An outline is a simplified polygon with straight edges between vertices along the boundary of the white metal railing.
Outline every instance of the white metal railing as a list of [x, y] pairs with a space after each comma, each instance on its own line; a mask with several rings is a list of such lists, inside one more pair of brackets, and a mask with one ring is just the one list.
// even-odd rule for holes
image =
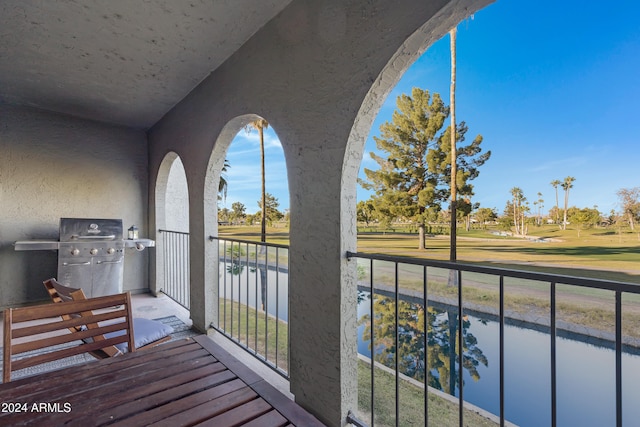
[[288, 306], [289, 270], [289, 247], [285, 245], [255, 242], [235, 239], [225, 239], [211, 236], [210, 240], [218, 244], [219, 261], [218, 300], [219, 307], [217, 323], [214, 327], [251, 354], [284, 377], [288, 379], [289, 347], [289, 313]]
[[[381, 361], [395, 372], [395, 425], [401, 425], [403, 406], [399, 397], [402, 367], [411, 367], [416, 372], [422, 370], [417, 376], [426, 385], [430, 365], [429, 354], [434, 338], [433, 330], [429, 331], [427, 308], [434, 301], [444, 302], [449, 308], [447, 330], [451, 378], [439, 381], [448, 381], [457, 392], [459, 426], [464, 425], [464, 401], [463, 372], [474, 362], [471, 345], [465, 339], [465, 315], [481, 306], [465, 299], [463, 288], [490, 282], [496, 285], [497, 297], [489, 305], [498, 306], [494, 310], [482, 308], [484, 314], [490, 312], [499, 324], [499, 425], [509, 424], [505, 419], [505, 325], [515, 313], [505, 314], [505, 287], [507, 283], [512, 289], [523, 284], [535, 287], [548, 301], [548, 316], [541, 326], [549, 335], [549, 379], [550, 419], [540, 421], [547, 425], [556, 426], [558, 413], [557, 368], [557, 337], [567, 332], [566, 325], [559, 317], [563, 309], [558, 301], [565, 288], [576, 287], [610, 295], [613, 331], [603, 338], [615, 352], [615, 365], [610, 367], [611, 377], [615, 377], [615, 416], [609, 424], [621, 427], [623, 422], [623, 347], [638, 346], [638, 337], [623, 336], [622, 294], [636, 298], [640, 291], [640, 286], [630, 283], [494, 268], [460, 263], [348, 252], [347, 258], [358, 261], [360, 289], [369, 293], [369, 313], [366, 317], [365, 326], [369, 332], [371, 359]], [[376, 420], [375, 390], [376, 363], [370, 363], [370, 394], [369, 413], [359, 417], [353, 416], [350, 421], [357, 425], [366, 425], [361, 419], [365, 418], [369, 426], [374, 427]], [[411, 341], [420, 351], [403, 358], [401, 339]], [[384, 333], [386, 350], [380, 352], [375, 333]], [[444, 298], [433, 288], [439, 284], [452, 291]], [[424, 416], [427, 421], [428, 407], [427, 393], [424, 393]], [[404, 286], [413, 281], [414, 292], [407, 292]], [[408, 306], [408, 302], [416, 307], [403, 311], [402, 305]], [[384, 319], [391, 325], [376, 325]], [[593, 369], [606, 369], [606, 366], [594, 366]]]
[[159, 229], [163, 239], [161, 246], [161, 255], [163, 262], [163, 270], [164, 280], [160, 289], [165, 294], [182, 306], [188, 310], [190, 306], [190, 269], [189, 246], [189, 233], [170, 230]]

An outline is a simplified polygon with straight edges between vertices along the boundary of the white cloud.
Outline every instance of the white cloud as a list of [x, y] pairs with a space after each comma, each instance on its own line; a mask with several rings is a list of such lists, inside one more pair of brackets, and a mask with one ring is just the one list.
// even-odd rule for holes
[[[248, 133], [242, 129], [232, 141], [231, 147], [238, 145], [242, 146], [247, 145], [255, 148], [259, 148], [259, 134], [256, 130], [252, 130]], [[279, 139], [275, 133], [270, 127], [264, 131], [264, 138], [265, 150], [275, 148], [282, 150], [282, 145]]]
[[[571, 175], [572, 168], [576, 168], [581, 166], [585, 164], [588, 160], [585, 156], [577, 156], [576, 157], [566, 158], [560, 158], [535, 165], [531, 165], [526, 169], [530, 172], [554, 171], [558, 171], [559, 175], [567, 173]], [[559, 177], [558, 179], [563, 179]]]

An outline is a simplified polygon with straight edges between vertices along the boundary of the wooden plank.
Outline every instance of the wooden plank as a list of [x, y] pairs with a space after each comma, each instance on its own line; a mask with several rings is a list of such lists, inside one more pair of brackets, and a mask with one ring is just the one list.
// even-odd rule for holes
[[19, 323], [34, 320], [55, 318], [67, 314], [74, 314], [83, 311], [91, 311], [101, 309], [114, 307], [128, 304], [127, 294], [119, 294], [97, 297], [79, 301], [74, 301], [48, 304], [12, 309], [13, 313], [13, 323]]
[[27, 342], [13, 345], [12, 352], [15, 355], [28, 351], [51, 346], [58, 345], [69, 342], [91, 339], [98, 335], [102, 335], [113, 332], [122, 331], [126, 331], [129, 326], [128, 322], [124, 321], [119, 321], [103, 326], [72, 333], [68, 333], [67, 327], [53, 329], [58, 331], [62, 330], [65, 333], [40, 339], [36, 339], [36, 334]]
[[[46, 389], [33, 393], [28, 397], [32, 399], [46, 397], [46, 392], [66, 397], [70, 397], [86, 391], [89, 392], [96, 388], [109, 386], [111, 388], [118, 387], [118, 384], [125, 382], [132, 385], [139, 382], [144, 384], [158, 377], [162, 378], [172, 374], [186, 371], [211, 364], [219, 363], [206, 354], [196, 358], [189, 357], [192, 356], [188, 354], [183, 356], [178, 355], [162, 360], [157, 360], [155, 364], [150, 365], [146, 364], [138, 369], [134, 366], [116, 370], [91, 377], [77, 378], [70, 372], [70, 376], [72, 380], [63, 384], [54, 384]], [[121, 385], [124, 389], [129, 386]]]
[[[168, 389], [172, 389], [177, 386], [204, 378], [210, 383], [212, 382], [211, 376], [219, 372], [229, 372], [222, 364], [216, 362], [210, 365], [199, 367], [200, 363], [178, 365], [170, 370], [163, 367], [147, 377], [138, 375], [134, 378], [123, 376], [116, 376], [114, 382], [92, 387], [87, 387], [86, 383], [88, 379], [77, 384], [77, 390], [71, 389], [62, 392], [58, 389], [52, 392], [45, 390], [40, 396], [20, 399], [21, 402], [30, 404], [42, 401], [46, 402], [51, 401], [54, 396], [57, 401], [65, 401], [71, 404], [73, 412], [66, 414], [16, 414], [10, 418], [14, 421], [29, 419], [38, 420], [40, 425], [59, 425], [76, 417], [86, 414], [99, 414], [111, 407], [116, 407], [133, 399], [144, 398], [150, 394]], [[235, 378], [232, 374], [214, 380], [225, 381]], [[6, 424], [5, 418], [0, 417], [0, 424]], [[50, 419], [54, 422], [44, 422]]]
[[137, 381], [130, 381], [126, 378], [116, 384], [108, 384], [103, 387], [67, 398], [73, 407], [73, 413], [64, 415], [56, 414], [39, 418], [39, 423], [50, 425], [60, 425], [70, 420], [74, 420], [75, 425], [98, 425], [98, 419], [105, 423], [129, 416], [184, 397], [204, 389], [213, 387], [233, 380], [235, 376], [220, 363], [216, 363], [196, 369], [186, 366], [174, 372], [163, 368], [164, 378], [157, 373], [146, 381], [141, 378]]
[[12, 310], [6, 309], [3, 314], [3, 347], [4, 345], [3, 354], [3, 383], [9, 382], [11, 378], [12, 367], [11, 352], [6, 349], [11, 349], [11, 336], [12, 314]]
[[280, 412], [290, 421], [295, 425], [307, 427], [322, 427], [325, 425], [300, 406], [283, 394], [269, 383], [264, 380], [250, 385], [259, 395]]
[[[155, 363], [152, 361], [165, 357], [192, 351], [198, 351], [202, 355], [202, 347], [190, 339], [184, 339], [171, 342], [163, 345], [161, 349], [162, 354], [158, 354], [158, 349], [154, 348], [141, 352], [129, 353], [124, 357], [116, 357], [100, 360], [99, 364], [93, 363], [89, 363], [73, 366], [74, 376], [81, 378], [83, 374], [90, 376], [94, 376], [100, 373], [110, 372], [123, 366], [138, 366], [146, 361], [148, 363]], [[44, 380], [49, 383], [57, 382], [57, 377], [66, 378], [68, 375], [66, 368], [58, 370], [38, 374], [38, 379]], [[25, 384], [32, 384], [34, 379], [29, 377], [26, 377], [12, 381], [11, 389], [18, 388]], [[0, 397], [4, 389], [0, 384]]]
[[244, 424], [243, 423], [243, 427], [281, 427], [285, 426], [290, 423], [284, 416], [274, 409], [273, 409], [265, 414], [264, 414], [259, 417], [252, 420]]
[[322, 423], [309, 413], [256, 374], [217, 344], [205, 336], [196, 337], [196, 341], [213, 354], [224, 364], [257, 392], [262, 397], [294, 424], [302, 426], [325, 426]]
[[[82, 317], [74, 317], [68, 320], [50, 319], [49, 322], [37, 325], [17, 328], [13, 329], [12, 336], [14, 339], [32, 335], [40, 334], [73, 327], [85, 325], [88, 322]], [[101, 322], [117, 318], [121, 318], [127, 313], [123, 310], [119, 310], [116, 312], [95, 313], [92, 321]], [[120, 313], [115, 317], [113, 313]]]
[[[135, 417], [124, 419], [122, 422], [113, 424], [116, 426], [139, 426], [170, 427], [189, 426], [222, 413], [251, 401], [258, 397], [254, 391], [249, 387], [239, 382], [240, 388], [230, 393], [225, 393], [221, 396], [212, 400], [206, 398], [206, 402], [198, 405], [192, 406], [189, 402], [198, 400], [198, 394], [190, 396], [184, 399], [172, 402], [171, 407], [175, 411], [173, 415], [168, 417], [158, 418], [156, 412], [152, 414], [149, 412], [142, 413]], [[219, 387], [225, 388], [225, 384]]]
[[[121, 426], [152, 425], [170, 427], [193, 424], [233, 426], [247, 423], [249, 427], [280, 427], [289, 425], [303, 427], [324, 426], [317, 419], [250, 370], [218, 345], [204, 336], [197, 338], [197, 342], [187, 340], [162, 345], [148, 351], [134, 353], [52, 373], [0, 385], [0, 401], [16, 401], [71, 402], [73, 411], [66, 413], [52, 413], [0, 414], [0, 425], [20, 425], [24, 423], [43, 425], [97, 425], [114, 423]], [[252, 383], [248, 386], [243, 378], [247, 378]], [[238, 370], [243, 377], [235, 378]]]
[[250, 385], [256, 382], [264, 380], [258, 374], [251, 370], [245, 365], [229, 353], [219, 345], [204, 335], [193, 338], [198, 343], [232, 371], [247, 384]]
[[244, 385], [229, 370], [224, 370], [199, 379], [192, 380], [184, 373], [179, 375], [179, 382], [172, 379], [154, 384], [147, 390], [134, 389], [131, 393], [123, 393], [116, 398], [105, 400], [97, 404], [87, 402], [88, 406], [81, 417], [75, 417], [69, 426], [78, 426], [82, 427], [90, 425], [96, 426], [109, 423], [132, 416], [145, 411], [152, 411], [162, 417], [165, 411], [172, 414], [169, 404], [176, 400], [209, 388], [213, 388], [223, 384], [232, 391]]
[[195, 426], [202, 427], [218, 427], [222, 426], [229, 427], [241, 426], [246, 422], [256, 418], [272, 409], [270, 405], [262, 399], [256, 399], [239, 407], [234, 408], [224, 413], [212, 418], [206, 420]]
[[[250, 389], [239, 379], [233, 377], [233, 380], [205, 389], [200, 389], [191, 394], [176, 400], [173, 397], [164, 403], [146, 411], [138, 411], [135, 416], [126, 415], [120, 418], [120, 408], [115, 408], [113, 412], [117, 414], [118, 421], [122, 426], [135, 425], [147, 425], [155, 422], [159, 422], [169, 417], [173, 417], [185, 411], [188, 411], [200, 405], [209, 403], [231, 393], [246, 389], [248, 394]], [[227, 370], [223, 373], [233, 375], [231, 372]], [[78, 427], [83, 427], [80, 423]]]
[[[128, 341], [127, 334], [116, 337], [88, 343], [81, 343], [75, 346], [65, 348], [41, 354], [23, 359], [12, 360], [13, 371], [42, 364], [89, 352], [120, 343]], [[45, 349], [51, 346], [60, 344], [71, 343], [77, 340], [72, 336], [75, 334], [70, 334], [60, 337], [66, 337], [62, 340], [58, 340], [53, 338], [38, 341], [39, 345], [32, 346], [26, 345], [28, 349], [23, 351], [34, 350], [40, 348]], [[116, 328], [117, 331], [122, 328]]]
[[[81, 379], [85, 376], [89, 376], [93, 377], [102, 373], [107, 373], [126, 366], [138, 366], [142, 363], [145, 363], [138, 358], [143, 358], [149, 363], [154, 363], [154, 360], [162, 358], [170, 353], [164, 353], [160, 354], [151, 350], [129, 354], [125, 357], [118, 357], [101, 360], [99, 364], [96, 364], [97, 360], [86, 364], [77, 365], [73, 367], [74, 372], [73, 377], [76, 379]], [[59, 370], [39, 374], [35, 377], [26, 377], [12, 381], [9, 389], [18, 391], [23, 394], [28, 394], [30, 390], [41, 388], [37, 384], [41, 382], [48, 384], [59, 384], [68, 380], [69, 376], [67, 368]], [[166, 350], [172, 352], [171, 355], [180, 354], [186, 351], [198, 351], [202, 354], [207, 353], [196, 343], [190, 342], [186, 340], [180, 340], [180, 345], [174, 345], [174, 342], [166, 344]], [[0, 391], [6, 390], [7, 386], [0, 383]], [[184, 346], [184, 342], [188, 342], [188, 346]]]
[[[0, 393], [7, 398], [26, 398], [30, 397], [37, 398], [47, 393], [54, 394], [62, 394], [65, 387], [81, 391], [83, 386], [88, 388], [99, 386], [100, 384], [114, 381], [114, 376], [142, 376], [159, 369], [173, 368], [180, 363], [185, 363], [191, 360], [203, 359], [210, 363], [218, 362], [197, 344], [193, 343], [189, 346], [182, 346], [175, 348], [168, 348], [166, 352], [150, 351], [133, 353], [111, 359], [107, 359], [76, 367], [71, 367], [55, 372], [55, 376], [45, 374], [10, 383], [16, 387], [7, 388], [5, 384], [0, 385]], [[182, 350], [190, 350], [183, 354]]]
[[[154, 394], [165, 394], [175, 400], [181, 397], [180, 393], [192, 393], [202, 389], [210, 388], [237, 378], [221, 364], [217, 362], [212, 364], [195, 368], [197, 365], [189, 366], [179, 369], [163, 370], [171, 373], [162, 377], [158, 375], [149, 378], [148, 382], [142, 382], [136, 383], [136, 387], [129, 387], [121, 393], [98, 397], [86, 400], [84, 405], [92, 409], [96, 408], [121, 407], [128, 404], [137, 399], [144, 399], [156, 406], [155, 400], [163, 397]], [[137, 400], [136, 405], [142, 406], [142, 402]]]

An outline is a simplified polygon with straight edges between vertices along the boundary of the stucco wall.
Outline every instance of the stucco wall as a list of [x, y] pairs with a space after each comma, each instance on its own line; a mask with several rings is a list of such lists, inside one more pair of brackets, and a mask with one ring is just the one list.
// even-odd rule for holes
[[[0, 304], [2, 308], [47, 299], [42, 281], [57, 274], [57, 253], [53, 251], [14, 252], [13, 241], [39, 238], [58, 239], [59, 217], [122, 218], [125, 229], [134, 224], [140, 228], [142, 235], [147, 235], [148, 190], [148, 161], [146, 133], [134, 131], [38, 110], [0, 105]], [[124, 289], [138, 291], [148, 287], [148, 251], [139, 252], [128, 248], [125, 256]]]
[[185, 171], [182, 163], [178, 157], [171, 166], [167, 183], [165, 199], [165, 228], [172, 231], [189, 232], [189, 212], [188, 189]]
[[428, 46], [448, 31], [458, 21], [486, 2], [433, 0], [408, 0], [400, 4], [383, 0], [353, 2], [294, 0], [286, 9], [263, 28], [164, 117], [149, 133], [151, 180], [152, 184], [166, 152], [177, 152], [185, 167], [190, 193], [191, 315], [195, 325], [204, 328], [214, 317], [216, 271], [212, 267], [216, 252], [206, 236], [217, 231], [213, 190], [210, 183], [215, 181], [230, 141], [226, 134], [234, 132], [245, 115], [254, 114], [265, 118], [278, 132], [286, 158], [291, 204], [289, 292], [290, 346], [290, 386], [296, 400], [329, 425], [344, 425], [346, 413], [357, 405], [356, 352], [356, 302], [355, 265], [346, 260], [346, 250], [356, 250], [355, 193], [357, 172], [370, 125], [382, 102], [402, 73]]

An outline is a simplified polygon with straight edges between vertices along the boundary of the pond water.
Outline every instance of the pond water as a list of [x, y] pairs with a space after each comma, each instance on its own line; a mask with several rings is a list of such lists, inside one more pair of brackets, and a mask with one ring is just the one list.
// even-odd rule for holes
[[[592, 426], [597, 427], [615, 425], [615, 353], [611, 349], [575, 340], [557, 337], [557, 426]], [[518, 425], [535, 427], [551, 425], [550, 336], [533, 328], [505, 325], [505, 418]], [[464, 325], [465, 355], [474, 363], [464, 369], [464, 400], [495, 414], [499, 415], [499, 323], [477, 316], [465, 316]], [[640, 397], [640, 356], [623, 353], [623, 425], [639, 425], [640, 407], [637, 402]], [[428, 319], [429, 339], [430, 355], [448, 356], [449, 316], [457, 323], [457, 313], [430, 307]], [[371, 355], [368, 323], [369, 295], [364, 294], [359, 305], [358, 351], [367, 357]], [[429, 384], [455, 396], [459, 396], [459, 384], [455, 383], [454, 391], [447, 390], [449, 372], [436, 366], [438, 357], [435, 362], [429, 361]], [[424, 331], [403, 327], [400, 335], [409, 335], [412, 341], [421, 342]], [[406, 303], [401, 311], [402, 318], [412, 313], [417, 317], [422, 307], [416, 304]], [[424, 370], [408, 363], [404, 372], [416, 378], [424, 378]], [[387, 353], [374, 334], [377, 361], [385, 360]], [[400, 352], [401, 358], [409, 360], [424, 351], [421, 344], [416, 344], [412, 354]], [[386, 330], [385, 319], [376, 317], [373, 332]], [[376, 307], [386, 298], [376, 296]]]
[[274, 268], [263, 269], [265, 276], [261, 281], [259, 269], [250, 267], [220, 262], [220, 296], [226, 299], [237, 301], [255, 309], [257, 300], [259, 308], [266, 309], [268, 314], [283, 321], [288, 321], [288, 273], [285, 269], [278, 271]]
[[[615, 425], [615, 354], [612, 349], [583, 342], [577, 339], [557, 337], [557, 426], [599, 427]], [[522, 427], [550, 426], [551, 414], [550, 339], [548, 334], [540, 331], [535, 327], [505, 325], [505, 418]], [[499, 323], [478, 313], [464, 317], [465, 354], [472, 363], [465, 367], [463, 374], [465, 400], [494, 414], [499, 415]], [[429, 307], [427, 311], [429, 335], [429, 384], [455, 396], [459, 396], [459, 384], [455, 383], [450, 387], [449, 372], [441, 366], [437, 366], [431, 361], [448, 354], [449, 318], [458, 319], [455, 311]], [[245, 268], [233, 275], [221, 265], [221, 295], [254, 307], [263, 300], [258, 273], [255, 269]], [[623, 353], [623, 425], [639, 425], [640, 415], [640, 356]], [[401, 371], [424, 382], [424, 366], [415, 362], [424, 352], [422, 344], [424, 331], [417, 327], [405, 326], [401, 328], [404, 345], [399, 352], [402, 358]], [[278, 272], [272, 269], [267, 272], [264, 299], [268, 313], [285, 321], [288, 317], [287, 285], [288, 279], [286, 271]], [[376, 295], [375, 306], [374, 335], [377, 361], [386, 361], [392, 366], [391, 353], [382, 343], [380, 331], [391, 330], [385, 317], [393, 312], [391, 300]], [[371, 358], [370, 334], [368, 323], [370, 302], [368, 293], [361, 291], [358, 306], [358, 352]], [[422, 310], [421, 305], [402, 301], [399, 307], [404, 319], [417, 318]]]

